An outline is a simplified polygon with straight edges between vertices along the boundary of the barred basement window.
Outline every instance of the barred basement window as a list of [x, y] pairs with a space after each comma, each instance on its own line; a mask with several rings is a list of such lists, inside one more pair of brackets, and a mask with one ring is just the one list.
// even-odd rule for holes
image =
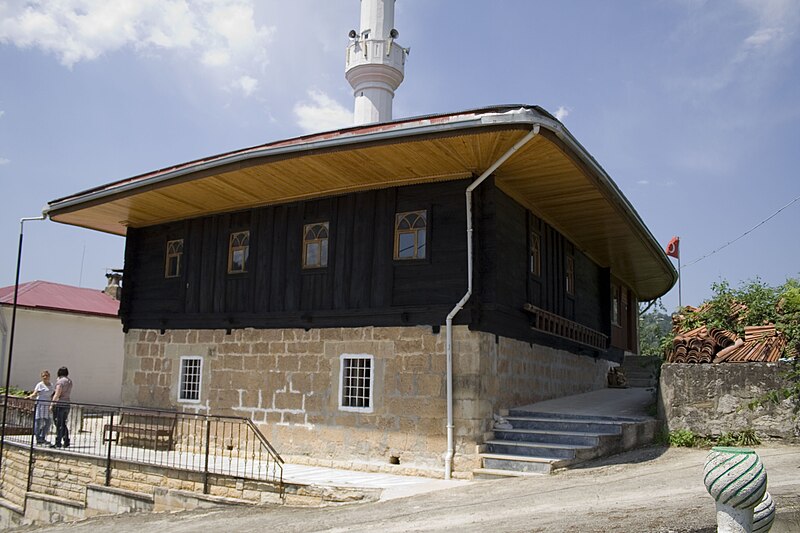
[[340, 361], [340, 409], [345, 411], [372, 412], [373, 408], [372, 394], [373, 388], [373, 356], [366, 354], [342, 354]]
[[181, 268], [183, 248], [183, 239], [167, 241], [166, 249], [165, 270], [165, 278], [170, 278], [179, 277], [181, 273]]
[[200, 395], [202, 376], [202, 357], [186, 356], [180, 358], [180, 376], [178, 400], [188, 402], [200, 402]]
[[304, 226], [303, 239], [303, 269], [327, 267], [328, 259], [328, 248], [329, 226], [327, 221], [322, 223], [308, 224]]
[[394, 250], [394, 259], [399, 260], [422, 259], [426, 258], [427, 214], [425, 210], [420, 211], [397, 213], [396, 216]]
[[249, 231], [235, 232], [230, 234], [230, 238], [228, 262], [228, 273], [243, 273], [247, 272], [247, 262], [249, 255]]

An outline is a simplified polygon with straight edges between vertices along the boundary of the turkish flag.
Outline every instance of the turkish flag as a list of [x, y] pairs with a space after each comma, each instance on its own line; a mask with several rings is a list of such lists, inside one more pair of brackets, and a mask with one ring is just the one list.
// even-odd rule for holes
[[665, 250], [666, 254], [667, 255], [675, 258], [679, 258], [679, 244], [680, 240], [678, 236], [673, 236], [669, 242]]

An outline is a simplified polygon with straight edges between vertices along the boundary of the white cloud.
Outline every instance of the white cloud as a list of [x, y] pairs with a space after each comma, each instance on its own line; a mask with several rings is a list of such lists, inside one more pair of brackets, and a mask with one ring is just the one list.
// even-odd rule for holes
[[639, 185], [645, 186], [650, 184], [649, 180], [638, 180], [636, 183]]
[[249, 76], [245, 75], [231, 83], [231, 87], [241, 91], [245, 96], [249, 96], [257, 89], [258, 85], [258, 80]]
[[564, 106], [559, 106], [559, 107], [555, 112], [554, 114], [555, 118], [562, 122], [564, 118], [566, 118], [570, 113], [571, 109]]
[[10, 161], [10, 160], [6, 158], [0, 158], [0, 165], [5, 165], [11, 162]]
[[311, 101], [298, 102], [294, 107], [294, 112], [299, 126], [307, 133], [339, 129], [353, 125], [353, 113], [321, 91], [311, 90], [307, 94]]
[[153, 50], [184, 51], [203, 64], [212, 67], [229, 66], [244, 71], [262, 66], [267, 60], [266, 50], [274, 32], [274, 27], [260, 25], [255, 21], [254, 0], [88, 0], [24, 1], [9, 1], [0, 11], [0, 43], [9, 43], [21, 48], [36, 48], [56, 56], [63, 65], [69, 68], [82, 61], [90, 61], [108, 53], [130, 47], [138, 51], [149, 52]]
[[2, 118], [4, 116], [5, 112], [4, 110], [0, 110], [0, 118]]

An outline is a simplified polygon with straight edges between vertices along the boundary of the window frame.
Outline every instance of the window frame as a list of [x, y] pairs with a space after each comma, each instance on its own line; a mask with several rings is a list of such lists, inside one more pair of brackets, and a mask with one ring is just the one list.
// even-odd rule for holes
[[537, 230], [531, 228], [529, 238], [530, 239], [529, 246], [529, 274], [536, 277], [541, 277], [542, 273], [541, 235]]
[[[394, 238], [393, 239], [393, 260], [401, 262], [418, 262], [427, 261], [429, 257], [429, 232], [430, 226], [428, 214], [430, 209], [422, 209], [409, 211], [395, 212], [395, 219], [393, 227]], [[401, 234], [413, 234], [414, 236], [414, 253], [412, 257], [400, 257], [399, 250], [400, 238]], [[424, 220], [425, 228], [410, 228], [406, 230], [400, 230], [399, 226], [402, 220], [411, 215], [416, 215]], [[421, 257], [419, 254], [419, 238], [420, 230], [424, 236], [425, 241], [424, 246], [424, 253]]]
[[616, 283], [611, 283], [611, 324], [614, 326], [621, 327], [622, 323], [621, 319], [622, 313], [622, 289], [620, 285]]
[[[165, 253], [165, 266], [164, 275], [165, 279], [172, 279], [181, 277], [183, 261], [182, 260], [184, 244], [184, 238], [179, 239], [166, 240]], [[176, 270], [174, 274], [170, 274], [170, 260], [174, 258], [176, 259]], [[170, 251], [170, 248], [173, 243], [179, 243], [180, 248], [179, 251]]]
[[[327, 268], [330, 255], [330, 221], [321, 221], [305, 224], [303, 225], [302, 242], [302, 270], [315, 270]], [[308, 246], [312, 244], [319, 244], [319, 264], [308, 264]], [[323, 238], [317, 235], [315, 239], [306, 239], [308, 232], [317, 226], [323, 226], [327, 235]], [[325, 251], [323, 255], [323, 247]]]
[[568, 296], [574, 297], [576, 293], [575, 280], [575, 263], [574, 254], [568, 253], [565, 258], [565, 291]]
[[[375, 371], [375, 355], [363, 353], [358, 354], [346, 353], [340, 354], [338, 397], [338, 407], [340, 411], [367, 413], [374, 413], [375, 400], [374, 393]], [[365, 391], [366, 387], [362, 385], [353, 386], [359, 393], [367, 392], [368, 407], [359, 406], [345, 405], [345, 401], [347, 397], [354, 398], [363, 397], [356, 394], [345, 395], [345, 378], [353, 376], [346, 376], [346, 360], [369, 361], [369, 378], [368, 391]]]
[[[191, 355], [180, 357], [179, 365], [178, 382], [177, 401], [181, 403], [200, 403], [202, 394], [203, 370], [203, 358], [200, 356]], [[197, 376], [196, 391], [196, 398], [184, 398], [184, 394], [187, 390], [185, 386], [186, 368], [184, 363], [188, 361], [197, 361], [198, 363], [196, 375]]]
[[[227, 274], [246, 274], [248, 270], [249, 250], [250, 246], [249, 244], [250, 230], [242, 230], [240, 231], [231, 231], [229, 237], [229, 245], [227, 267]], [[235, 252], [244, 250], [244, 257], [241, 270], [233, 270], [234, 261], [233, 261]], [[234, 246], [234, 240], [241, 235], [246, 236], [246, 244], [239, 244], [238, 246]]]

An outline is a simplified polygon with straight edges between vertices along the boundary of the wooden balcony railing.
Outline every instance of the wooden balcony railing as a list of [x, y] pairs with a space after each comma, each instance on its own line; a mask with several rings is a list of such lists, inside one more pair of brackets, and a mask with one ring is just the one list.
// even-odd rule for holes
[[523, 306], [523, 310], [532, 315], [532, 320], [531, 327], [536, 330], [563, 338], [584, 345], [603, 350], [608, 349], [608, 336], [602, 333], [580, 324], [539, 308], [528, 303]]

